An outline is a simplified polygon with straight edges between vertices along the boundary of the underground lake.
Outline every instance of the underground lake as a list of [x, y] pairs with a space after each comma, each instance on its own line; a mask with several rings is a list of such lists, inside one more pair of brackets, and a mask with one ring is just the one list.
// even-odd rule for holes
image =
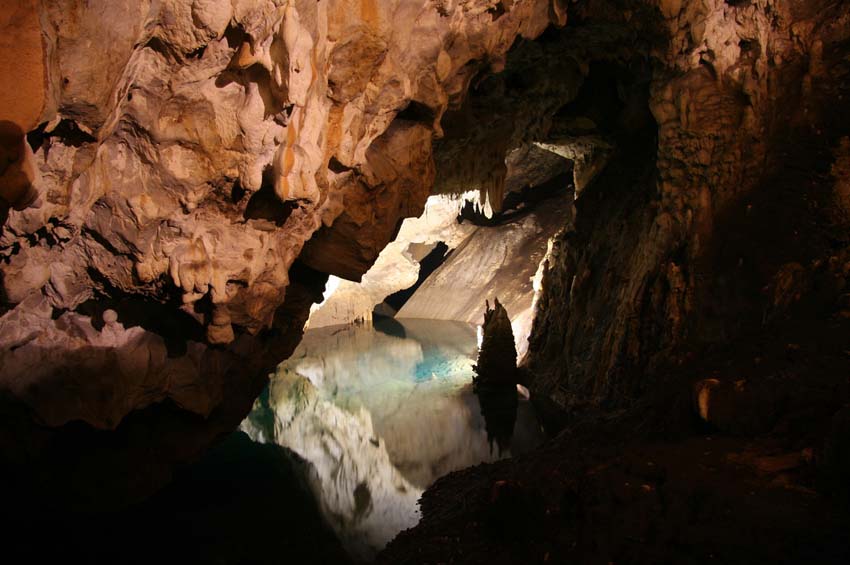
[[432, 320], [379, 318], [371, 325], [333, 326], [307, 330], [293, 357], [281, 364], [240, 429], [256, 442], [278, 444], [302, 462], [297, 467], [325, 518], [354, 558], [370, 559], [400, 531], [414, 526], [420, 519], [418, 501], [425, 488], [452, 471], [530, 451], [545, 439], [530, 402], [518, 393], [479, 396], [473, 389], [473, 367], [478, 351], [476, 326], [459, 322]]

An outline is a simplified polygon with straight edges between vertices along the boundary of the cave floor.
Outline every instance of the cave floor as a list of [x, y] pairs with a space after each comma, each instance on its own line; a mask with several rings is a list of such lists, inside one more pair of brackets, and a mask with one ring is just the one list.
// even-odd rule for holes
[[493, 465], [461, 472], [437, 483], [423, 498], [424, 520], [417, 529], [401, 534], [381, 556], [386, 563], [661, 563], [761, 563], [846, 562], [849, 556], [845, 530], [823, 496], [796, 481], [805, 464], [800, 454], [786, 452], [780, 443], [704, 436], [673, 443], [648, 443], [631, 446], [619, 454], [616, 449], [601, 449], [592, 455], [574, 456], [562, 445], [512, 465]]
[[[513, 460], [478, 466], [442, 478], [423, 495], [421, 524], [397, 537], [380, 557], [383, 563], [850, 563], [850, 515], [847, 511], [848, 405], [850, 321], [838, 315], [829, 321], [798, 322], [701, 356], [671, 371], [669, 380], [632, 407], [618, 411], [575, 416], [563, 432], [541, 450]], [[696, 416], [689, 383], [708, 376], [722, 380], [744, 378], [755, 393], [734, 401], [723, 430], [708, 426]]]

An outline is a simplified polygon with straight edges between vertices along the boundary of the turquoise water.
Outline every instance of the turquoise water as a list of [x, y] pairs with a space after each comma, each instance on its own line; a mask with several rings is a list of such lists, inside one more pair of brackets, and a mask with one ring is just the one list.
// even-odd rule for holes
[[[282, 445], [303, 459], [304, 475], [326, 519], [353, 556], [368, 560], [400, 531], [413, 526], [419, 521], [418, 500], [424, 490], [439, 477], [458, 469], [528, 451], [544, 439], [528, 402], [509, 399], [507, 410], [488, 410], [488, 419], [501, 418], [500, 422], [485, 421], [471, 383], [477, 350], [476, 327], [468, 324], [426, 320], [386, 320], [371, 326], [345, 326], [309, 330], [291, 358], [279, 366], [266, 392], [256, 401], [254, 410], [241, 426], [255, 441]], [[487, 429], [509, 429], [507, 441], [493, 442]]]

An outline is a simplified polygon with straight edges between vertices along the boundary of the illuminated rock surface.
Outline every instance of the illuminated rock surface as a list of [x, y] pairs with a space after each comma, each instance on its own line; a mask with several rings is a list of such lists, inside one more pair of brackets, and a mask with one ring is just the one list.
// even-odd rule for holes
[[510, 448], [503, 451], [490, 438], [476, 397], [471, 391], [472, 365], [477, 351], [475, 329], [468, 324], [421, 320], [406, 320], [401, 323], [379, 324], [377, 329], [362, 326], [334, 327], [308, 330], [293, 357], [281, 365], [271, 382], [267, 401], [261, 400], [242, 426], [255, 440], [280, 444], [304, 459], [310, 469], [305, 473], [326, 518], [355, 557], [372, 557], [400, 531], [415, 526], [419, 519], [418, 500], [424, 489], [446, 473], [534, 448], [543, 438], [527, 403], [523, 403], [508, 424], [514, 430]]
[[518, 353], [522, 356], [527, 349], [527, 338], [530, 333], [535, 292], [534, 283], [535, 276], [546, 255], [548, 242], [564, 225], [572, 213], [571, 194], [563, 194], [543, 201], [531, 212], [495, 226], [478, 227], [422, 285], [398, 312], [397, 317], [406, 318], [455, 320], [480, 325], [483, 321], [484, 302], [499, 299], [507, 310], [515, 327]]
[[[95, 429], [114, 429], [131, 413], [164, 403], [202, 419], [237, 408], [224, 405], [240, 385], [247, 397], [258, 390], [256, 381], [291, 351], [322, 277], [293, 280], [292, 266], [299, 255], [303, 265], [348, 278], [360, 278], [392, 237], [401, 218], [420, 215], [434, 178], [431, 138], [440, 133], [440, 118], [450, 105], [459, 105], [474, 74], [499, 67], [516, 36], [537, 37], [552, 22], [565, 22], [560, 2], [525, 0], [513, 3], [510, 12], [495, 19], [490, 2], [347, 1], [112, 1], [35, 3], [21, 0], [0, 24], [9, 29], [2, 63], [26, 64], [17, 98], [28, 102], [13, 119], [29, 137], [26, 145], [17, 133], [13, 143], [34, 152], [12, 168], [30, 171], [2, 196], [21, 208], [31, 202], [30, 182], [41, 196], [40, 206], [4, 213], [0, 244], [2, 307], [0, 311], [0, 386], [12, 420], [26, 412], [20, 433], [29, 425], [53, 428], [80, 421]], [[102, 312], [115, 309], [118, 320], [101, 336]], [[277, 338], [263, 337], [272, 326]]]
[[462, 200], [457, 196], [436, 195], [429, 197], [421, 217], [405, 219], [397, 236], [386, 246], [370, 269], [363, 276], [360, 282], [341, 281], [328, 298], [311, 313], [308, 325], [312, 328], [350, 323], [371, 321], [374, 308], [393, 293], [413, 286], [418, 280], [420, 268], [419, 262], [411, 254], [412, 245], [427, 245], [442, 242], [451, 250], [462, 244], [471, 233], [475, 231], [475, 227], [468, 224], [458, 224], [457, 218]]

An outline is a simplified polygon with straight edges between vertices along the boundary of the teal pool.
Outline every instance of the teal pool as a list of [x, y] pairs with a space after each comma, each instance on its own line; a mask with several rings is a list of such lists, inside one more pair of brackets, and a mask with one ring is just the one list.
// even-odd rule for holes
[[425, 320], [382, 320], [371, 326], [339, 326], [308, 330], [293, 356], [279, 366], [268, 387], [240, 428], [258, 442], [278, 444], [295, 453], [301, 460], [302, 471], [324, 516], [350, 553], [359, 559], [370, 559], [400, 531], [413, 526], [419, 521], [418, 500], [424, 490], [439, 477], [456, 470], [527, 451], [544, 441], [530, 404], [520, 399], [496, 417], [509, 419], [498, 426], [514, 432], [497, 443], [489, 432], [494, 422], [486, 422], [471, 384], [477, 350], [476, 327], [465, 323]]

